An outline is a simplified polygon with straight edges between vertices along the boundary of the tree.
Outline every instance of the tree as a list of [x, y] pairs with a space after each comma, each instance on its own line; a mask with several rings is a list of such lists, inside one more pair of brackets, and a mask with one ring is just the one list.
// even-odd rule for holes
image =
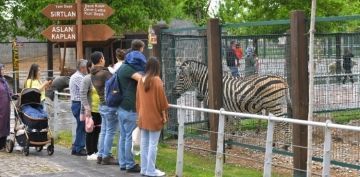
[[9, 30], [10, 32], [8, 22], [9, 21], [6, 17], [8, 16], [7, 11], [7, 5], [5, 0], [0, 0], [0, 39], [9, 39], [7, 38], [9, 35]]
[[[289, 15], [292, 10], [304, 10], [306, 15], [310, 18], [311, 1], [307, 0], [297, 0], [295, 1], [279, 0], [223, 0], [220, 6], [218, 16], [223, 23], [227, 23], [230, 22], [234, 23], [256, 21], [266, 20], [287, 19], [289, 18]], [[359, 3], [357, 0], [324, 0], [318, 2], [317, 16], [333, 16], [355, 14], [359, 14], [360, 10]], [[255, 33], [260, 32], [268, 31], [273, 32], [284, 32], [288, 29], [285, 27], [281, 27], [277, 26], [275, 27], [258, 28], [256, 29], [252, 28], [251, 31]], [[332, 30], [338, 29], [341, 25], [335, 25], [331, 23], [324, 23], [316, 27], [317, 31]]]
[[[106, 3], [116, 11], [111, 17], [106, 20], [96, 20], [84, 21], [84, 24], [101, 23], [107, 24], [113, 28], [116, 32], [116, 34], [121, 34], [130, 31], [134, 32], [139, 31], [147, 31], [148, 26], [159, 20], [169, 20], [171, 13], [171, 7], [172, 2], [167, 0], [115, 0], [117, 1], [109, 0], [105, 0], [101, 3]], [[9, 21], [9, 25], [11, 30], [10, 35], [15, 36], [24, 36], [30, 38], [36, 38], [43, 39], [39, 33], [51, 24], [75, 24], [75, 20], [69, 21], [51, 21], [41, 14], [41, 10], [49, 4], [56, 3], [74, 3], [75, 0], [17, 0], [11, 9], [12, 17]], [[83, 0], [83, 3], [99, 3], [99, 0]]]
[[197, 1], [189, 0], [185, 0], [182, 7], [184, 13], [189, 17], [194, 20], [197, 24], [202, 25], [204, 25], [209, 17], [209, 11], [210, 1], [206, 0], [195, 0]]

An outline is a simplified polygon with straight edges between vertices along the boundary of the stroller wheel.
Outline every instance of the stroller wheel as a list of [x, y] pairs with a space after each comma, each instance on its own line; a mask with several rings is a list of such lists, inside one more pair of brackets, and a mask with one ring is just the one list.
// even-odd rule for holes
[[49, 145], [47, 148], [47, 151], [49, 156], [53, 155], [54, 151], [54, 146], [53, 145]]
[[43, 146], [38, 146], [40, 147], [35, 147], [35, 148], [37, 152], [41, 152], [43, 150]]
[[10, 139], [6, 140], [6, 152], [11, 153], [13, 151], [14, 145], [14, 141]]
[[30, 155], [29, 154], [29, 146], [25, 146], [23, 149], [23, 154], [26, 156]]

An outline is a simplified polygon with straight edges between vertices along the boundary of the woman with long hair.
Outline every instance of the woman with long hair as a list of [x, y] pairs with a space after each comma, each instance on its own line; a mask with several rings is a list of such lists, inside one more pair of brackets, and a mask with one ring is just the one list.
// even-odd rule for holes
[[45, 99], [45, 91], [51, 83], [52, 82], [51, 80], [42, 82], [40, 77], [41, 77], [40, 67], [39, 65], [34, 63], [34, 64], [31, 65], [27, 78], [24, 84], [24, 88], [35, 88], [40, 90], [41, 94], [41, 101], [44, 101]]
[[141, 131], [141, 143], [140, 147], [141, 151], [141, 174], [148, 176], [164, 176], [165, 173], [155, 168], [156, 159], [157, 153], [157, 147], [160, 135], [161, 130], [167, 121], [167, 115], [168, 103], [163, 86], [163, 83], [159, 76], [160, 76], [160, 66], [159, 62], [156, 58], [152, 57], [147, 61], [145, 72], [145, 76], [138, 81], [136, 96], [136, 105], [138, 116], [138, 125]]

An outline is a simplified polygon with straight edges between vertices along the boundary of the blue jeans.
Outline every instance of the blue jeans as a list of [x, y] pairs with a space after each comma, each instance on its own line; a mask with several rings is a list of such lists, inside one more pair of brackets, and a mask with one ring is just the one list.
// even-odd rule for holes
[[139, 173], [149, 176], [156, 176], [155, 169], [156, 160], [157, 152], [157, 147], [161, 131], [151, 131], [143, 129], [141, 129], [141, 147], [140, 145], [141, 151], [141, 172]]
[[229, 68], [231, 69], [231, 73], [233, 77], [239, 77], [239, 73], [238, 68], [237, 66], [230, 66]]
[[102, 118], [101, 129], [99, 137], [99, 142], [98, 147], [99, 151], [98, 156], [101, 157], [107, 157], [111, 155], [111, 150], [115, 134], [118, 128], [117, 108], [107, 107], [109, 106], [104, 105], [100, 105], [100, 107], [99, 111]]
[[81, 102], [79, 101], [72, 101], [71, 109], [74, 116], [76, 120], [77, 124], [76, 131], [76, 135], [75, 140], [73, 144], [72, 152], [78, 153], [79, 152], [85, 147], [86, 134], [85, 129], [85, 121], [80, 121], [80, 116]]
[[134, 156], [133, 155], [131, 151], [132, 145], [132, 134], [133, 130], [137, 127], [136, 120], [137, 120], [137, 116], [136, 112], [131, 111], [127, 111], [119, 107], [118, 110], [119, 125], [120, 129], [119, 147], [118, 152], [119, 162], [120, 168], [124, 168], [129, 169], [135, 166]]

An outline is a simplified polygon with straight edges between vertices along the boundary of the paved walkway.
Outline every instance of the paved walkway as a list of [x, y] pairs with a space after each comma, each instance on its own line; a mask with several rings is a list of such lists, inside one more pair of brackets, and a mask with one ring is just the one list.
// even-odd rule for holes
[[36, 152], [34, 148], [30, 149], [30, 156], [25, 156], [19, 151], [15, 151], [15, 149], [13, 153], [8, 153], [4, 151], [0, 151], [0, 177], [86, 177], [110, 177], [114, 176], [129, 177], [139, 177], [142, 175], [136, 174], [129, 174], [125, 172], [120, 171], [118, 166], [108, 166], [100, 165], [96, 164], [96, 161], [87, 161], [85, 157], [79, 157], [70, 155], [70, 150], [62, 147], [56, 146], [55, 148], [55, 152], [53, 156], [48, 156], [46, 150], [44, 150], [40, 153]]

